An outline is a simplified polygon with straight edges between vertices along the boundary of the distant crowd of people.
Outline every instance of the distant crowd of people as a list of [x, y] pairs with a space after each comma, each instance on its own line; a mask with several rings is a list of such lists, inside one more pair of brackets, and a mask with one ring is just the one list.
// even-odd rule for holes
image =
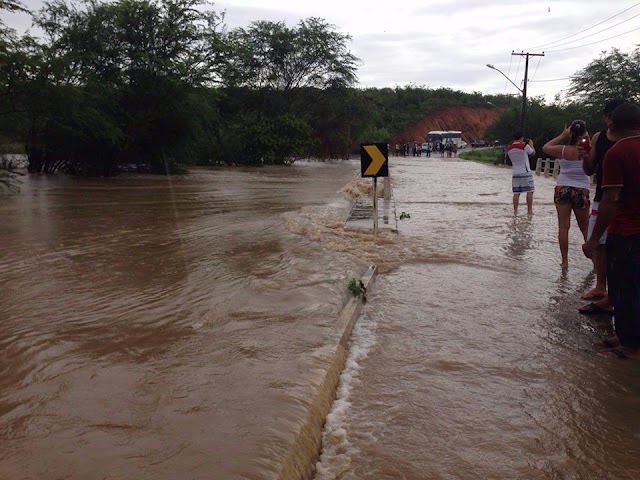
[[424, 152], [426, 157], [430, 157], [432, 152], [440, 152], [442, 157], [457, 157], [458, 146], [454, 143], [430, 142], [423, 144], [416, 142], [413, 143], [401, 143], [403, 144], [396, 143], [393, 150], [394, 156], [416, 156], [420, 157]]
[[[615, 315], [615, 336], [593, 343], [605, 356], [640, 359], [640, 105], [616, 99], [606, 103], [603, 110], [603, 119], [607, 127], [590, 137], [585, 122], [576, 119], [556, 137], [545, 144], [542, 149], [545, 154], [556, 158], [559, 163], [559, 173], [554, 191], [554, 200], [558, 222], [558, 239], [561, 256], [561, 268], [568, 269], [569, 232], [572, 212], [586, 242], [582, 246], [584, 254], [593, 261], [596, 274], [596, 286], [580, 297], [590, 302], [579, 309], [582, 314], [607, 313]], [[520, 195], [525, 192], [528, 216], [533, 214], [534, 182], [528, 156], [535, 154], [533, 141], [525, 139], [522, 132], [516, 132], [506, 150], [513, 166], [512, 175], [513, 209], [517, 216]], [[596, 188], [592, 205], [590, 201], [590, 175], [595, 175]]]

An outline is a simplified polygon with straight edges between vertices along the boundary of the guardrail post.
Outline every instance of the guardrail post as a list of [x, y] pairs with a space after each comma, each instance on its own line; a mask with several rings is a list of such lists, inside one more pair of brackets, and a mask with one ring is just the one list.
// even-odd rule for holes
[[554, 161], [553, 172], [553, 178], [557, 178], [557, 177], [559, 173], [559, 164], [558, 160], [556, 160]]
[[391, 187], [390, 176], [386, 176], [388, 177], [383, 177], [383, 181], [384, 199], [386, 200], [390, 200], [391, 198]]
[[543, 161], [541, 158], [537, 158], [536, 162], [536, 166], [535, 171], [536, 175], [540, 175], [541, 173], [542, 165]]
[[547, 177], [549, 176], [550, 164], [550, 160], [551, 159], [547, 158], [544, 161], [544, 176]]

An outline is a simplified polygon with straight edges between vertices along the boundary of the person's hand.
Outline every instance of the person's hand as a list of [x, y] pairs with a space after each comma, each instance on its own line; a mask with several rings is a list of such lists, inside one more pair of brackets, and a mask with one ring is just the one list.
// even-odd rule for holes
[[533, 140], [531, 139], [530, 138], [528, 143], [532, 148], [534, 145]]
[[598, 240], [593, 238], [593, 236], [583, 244], [582, 247], [583, 252], [587, 258], [592, 259], [594, 259], [595, 256], [597, 251], [598, 245]]
[[579, 158], [582, 160], [586, 160], [584, 159], [588, 158], [588, 153], [582, 146], [578, 144], [577, 147], [578, 152], [579, 154]]

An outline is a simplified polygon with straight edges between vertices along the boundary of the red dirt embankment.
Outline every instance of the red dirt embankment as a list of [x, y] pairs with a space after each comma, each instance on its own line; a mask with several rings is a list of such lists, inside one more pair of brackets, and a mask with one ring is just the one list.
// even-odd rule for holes
[[420, 143], [425, 142], [429, 131], [438, 130], [450, 130], [461, 131], [463, 139], [470, 144], [477, 139], [483, 139], [488, 126], [498, 118], [503, 110], [498, 108], [483, 108], [453, 107], [448, 109], [435, 112], [429, 115], [416, 125], [393, 137], [392, 143], [418, 142]]

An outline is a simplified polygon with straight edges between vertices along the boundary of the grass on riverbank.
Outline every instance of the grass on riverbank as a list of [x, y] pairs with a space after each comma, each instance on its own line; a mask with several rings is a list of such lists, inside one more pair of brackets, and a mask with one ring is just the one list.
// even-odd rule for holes
[[497, 165], [503, 164], [504, 160], [504, 156], [502, 148], [488, 148], [486, 149], [482, 149], [460, 152], [458, 156], [463, 159], [468, 160]]
[[26, 154], [26, 151], [24, 145], [16, 142], [4, 141], [0, 138], [0, 154]]

